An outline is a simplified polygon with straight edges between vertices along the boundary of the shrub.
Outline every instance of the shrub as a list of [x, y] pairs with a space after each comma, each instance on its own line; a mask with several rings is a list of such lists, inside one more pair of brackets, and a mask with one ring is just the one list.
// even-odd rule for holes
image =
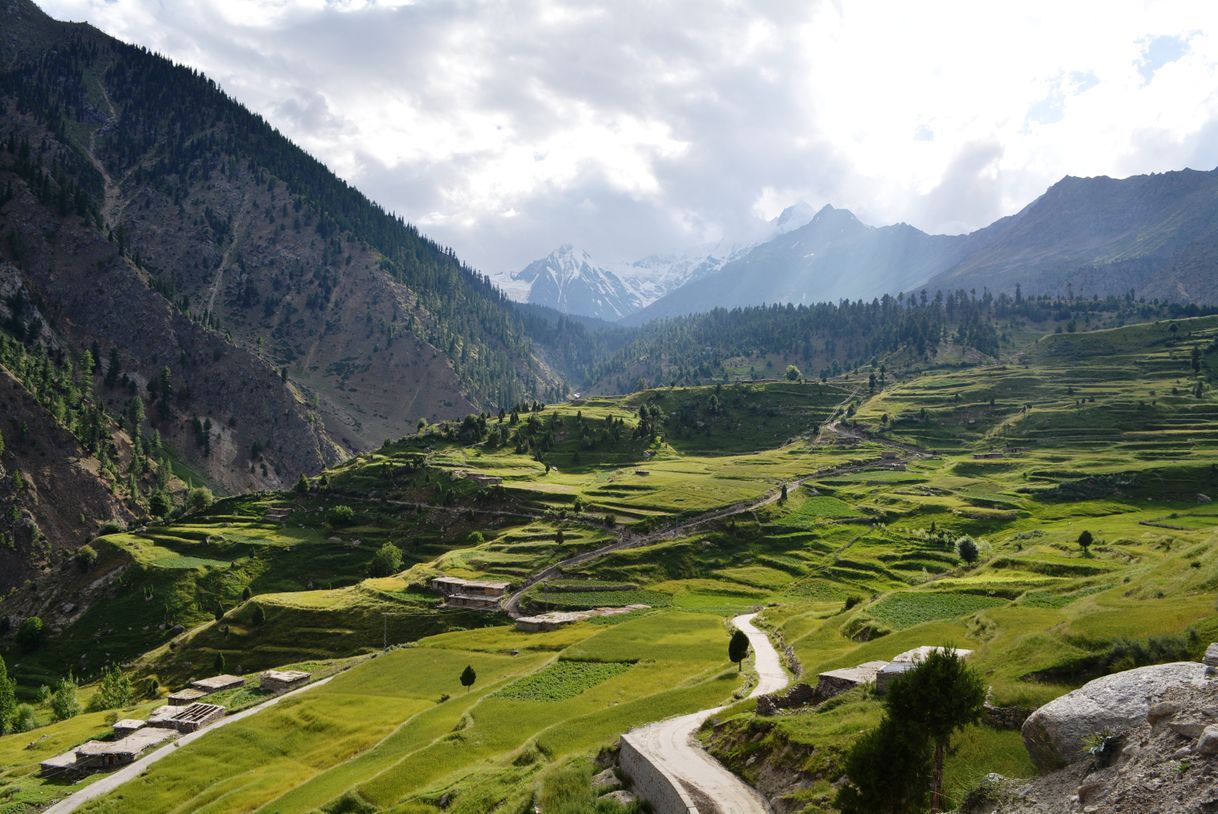
[[11, 731], [17, 733], [26, 732], [34, 729], [37, 725], [36, 715], [34, 707], [29, 704], [22, 703], [17, 706], [10, 724]]
[[163, 518], [172, 511], [173, 505], [169, 495], [163, 491], [159, 490], [151, 495], [149, 499], [149, 510], [154, 516]]
[[18, 643], [24, 650], [29, 651], [37, 649], [45, 641], [45, 629], [43, 621], [37, 616], [31, 616], [24, 620], [19, 629], [16, 637]]
[[55, 721], [67, 720], [79, 714], [81, 709], [77, 694], [77, 684], [70, 675], [57, 682], [50, 698], [50, 704]]
[[262, 605], [256, 605], [254, 609], [252, 620], [255, 626], [260, 626], [264, 624], [266, 620], [266, 612]]
[[1194, 628], [1190, 628], [1186, 634], [1171, 634], [1149, 637], [1145, 642], [1127, 638], [1121, 638], [1114, 641], [1101, 660], [1106, 672], [1116, 672], [1156, 664], [1189, 660], [1193, 658], [1200, 645], [1200, 636]]
[[970, 536], [966, 535], [959, 538], [956, 542], [956, 547], [959, 555], [964, 562], [968, 564], [973, 564], [978, 560], [980, 552], [975, 540]]
[[925, 809], [932, 774], [931, 743], [922, 735], [886, 716], [879, 727], [864, 735], [851, 749], [844, 764], [847, 782], [840, 787], [835, 802], [843, 814], [873, 814], [879, 812], [921, 811]]
[[207, 509], [214, 501], [214, 496], [210, 489], [203, 487], [197, 487], [190, 490], [187, 494], [185, 506], [187, 512], [199, 512]]
[[98, 552], [90, 545], [87, 544], [77, 549], [73, 556], [74, 561], [78, 567], [83, 572], [87, 572], [96, 562], [98, 558]]
[[374, 577], [384, 577], [391, 576], [401, 570], [403, 559], [401, 550], [391, 543], [384, 543], [374, 554], [369, 565], [369, 574]]
[[90, 700], [88, 707], [88, 711], [96, 711], [120, 708], [130, 705], [136, 696], [133, 684], [130, 678], [122, 673], [118, 666], [112, 665], [104, 670], [98, 690]]
[[349, 505], [338, 505], [331, 508], [328, 513], [327, 518], [330, 525], [335, 527], [352, 525], [355, 520], [355, 512]]

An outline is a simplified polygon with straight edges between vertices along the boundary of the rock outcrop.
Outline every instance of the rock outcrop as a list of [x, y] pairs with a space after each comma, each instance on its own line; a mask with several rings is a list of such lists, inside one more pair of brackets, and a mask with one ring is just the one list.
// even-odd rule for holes
[[1144, 721], [1151, 706], [1172, 688], [1205, 682], [1206, 666], [1195, 662], [1177, 662], [1133, 669], [1096, 679], [1036, 710], [1024, 724], [1021, 731], [1024, 742], [1034, 763], [1041, 771], [1056, 769], [1088, 757], [1088, 748], [1105, 736], [1120, 734]]
[[[1097, 697], [1125, 697], [1156, 685], [1151, 682], [1159, 678], [1183, 676], [1182, 682], [1168, 687], [1131, 727], [1102, 741], [1103, 747], [1059, 770], [1041, 776], [1030, 782], [988, 776], [960, 810], [963, 814], [1211, 814], [1218, 810], [1218, 680], [1195, 680], [1196, 669], [1179, 669], [1181, 664], [1142, 668], [1106, 677], [1125, 689], [1105, 689], [1104, 695], [1091, 694], [1085, 704], [1095, 703]], [[1183, 663], [1185, 668], [1201, 668], [1202, 664]]]

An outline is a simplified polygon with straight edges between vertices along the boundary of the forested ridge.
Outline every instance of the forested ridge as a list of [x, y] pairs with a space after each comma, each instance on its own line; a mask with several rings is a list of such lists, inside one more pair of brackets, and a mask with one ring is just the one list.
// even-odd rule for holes
[[997, 357], [1014, 328], [1070, 331], [1140, 319], [1195, 316], [1213, 312], [1212, 308], [1135, 300], [1131, 293], [1120, 297], [1065, 298], [1045, 295], [1035, 297], [958, 291], [930, 295], [925, 291], [917, 295], [808, 305], [778, 304], [715, 311], [653, 322], [639, 328], [624, 346], [586, 368], [595, 390], [625, 391], [663, 385], [686, 385], [744, 377], [771, 378], [781, 375], [786, 364], [796, 365], [804, 376], [827, 378], [851, 371], [890, 355], [901, 355], [903, 361], [918, 365], [934, 362], [946, 346], [985, 357]]
[[[239, 105], [204, 76], [145, 49], [111, 40], [88, 28], [74, 28], [38, 58], [0, 76], [0, 94], [10, 98], [13, 112], [35, 118], [71, 149], [53, 152], [9, 133], [6, 142], [11, 164], [60, 215], [74, 213], [105, 229], [100, 213], [105, 183], [82, 149], [94, 128], [95, 154], [127, 188], [157, 191], [177, 205], [179, 217], [186, 218], [188, 201], [215, 171], [231, 177], [245, 172], [262, 188], [283, 184], [293, 203], [277, 214], [294, 233], [311, 232], [327, 244], [327, 268], [309, 270], [320, 293], [310, 303], [323, 310], [347, 259], [344, 240], [351, 240], [379, 254], [381, 269], [413, 292], [416, 318], [410, 321], [409, 330], [444, 352], [474, 399], [489, 404], [510, 403], [541, 392], [541, 376], [529, 354], [530, 344], [520, 319], [488, 278], [460, 262], [453, 251], [421, 235], [415, 227], [377, 205], [287, 139], [256, 114]], [[204, 304], [183, 299], [178, 292], [184, 287], [178, 270], [152, 267], [129, 244], [129, 236], [122, 224], [109, 224], [112, 238], [154, 277], [155, 286], [181, 307], [205, 319]], [[208, 209], [205, 220], [218, 244], [232, 227], [232, 215]], [[246, 299], [252, 307], [266, 294]]]

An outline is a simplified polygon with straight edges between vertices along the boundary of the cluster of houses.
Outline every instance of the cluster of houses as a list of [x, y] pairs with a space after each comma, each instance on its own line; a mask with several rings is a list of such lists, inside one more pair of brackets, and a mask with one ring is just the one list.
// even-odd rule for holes
[[[224, 706], [199, 700], [222, 691], [245, 686], [245, 678], [224, 674], [195, 681], [185, 688], [169, 695], [167, 704], [154, 709], [146, 720], [124, 719], [113, 723], [113, 740], [91, 740], [71, 750], [41, 762], [40, 767], [42, 776], [62, 780], [74, 780], [91, 772], [108, 770], [132, 763], [148, 750], [182, 734], [194, 732], [222, 719], [226, 712]], [[308, 672], [292, 670], [268, 670], [260, 675], [260, 686], [263, 691], [278, 694], [303, 685], [312, 676]]]

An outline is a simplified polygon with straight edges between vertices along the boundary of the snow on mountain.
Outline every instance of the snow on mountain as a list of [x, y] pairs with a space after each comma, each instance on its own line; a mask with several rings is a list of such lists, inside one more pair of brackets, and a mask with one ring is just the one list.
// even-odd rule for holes
[[523, 299], [530, 303], [547, 306], [563, 312], [614, 321], [641, 308], [643, 301], [638, 291], [609, 269], [596, 264], [587, 252], [565, 244], [544, 258], [535, 261], [510, 276], [518, 291], [527, 291]]
[[498, 279], [499, 286], [513, 299], [546, 306], [568, 313], [615, 321], [638, 311], [684, 285], [712, 276], [729, 263], [741, 258], [759, 245], [803, 226], [817, 214], [810, 205], [801, 202], [787, 208], [776, 218], [768, 222], [757, 221], [743, 227], [735, 237], [682, 252], [652, 255], [626, 263], [598, 263], [586, 252], [567, 244], [516, 272]]

